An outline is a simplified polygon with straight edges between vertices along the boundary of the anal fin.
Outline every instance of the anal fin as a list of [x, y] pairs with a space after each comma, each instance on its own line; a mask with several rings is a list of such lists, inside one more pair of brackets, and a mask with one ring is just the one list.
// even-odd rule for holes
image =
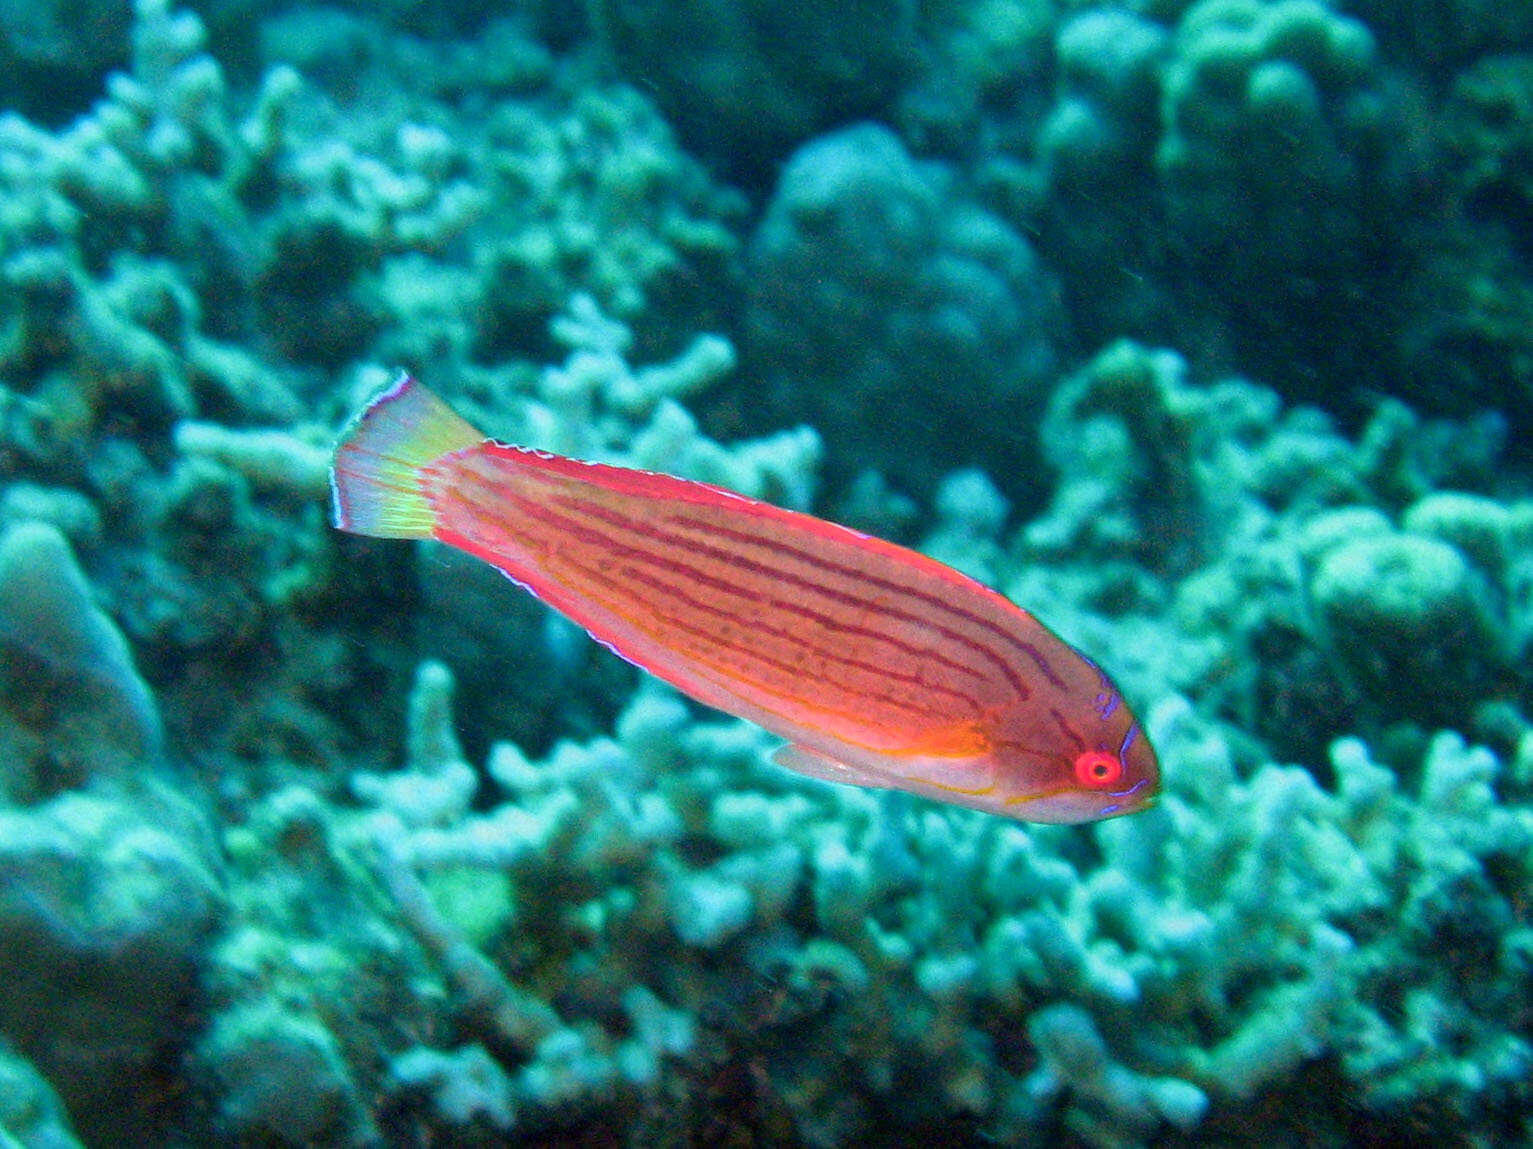
[[812, 748], [797, 744], [789, 744], [780, 747], [771, 754], [773, 763], [809, 777], [832, 782], [874, 788], [897, 788], [900, 784], [900, 779], [839, 760]]

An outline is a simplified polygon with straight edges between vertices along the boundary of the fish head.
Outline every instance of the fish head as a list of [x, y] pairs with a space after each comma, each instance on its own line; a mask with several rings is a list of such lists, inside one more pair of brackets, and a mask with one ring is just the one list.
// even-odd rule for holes
[[1052, 709], [1046, 721], [1030, 720], [1021, 728], [997, 738], [994, 749], [995, 788], [992, 807], [998, 813], [1029, 822], [1084, 823], [1141, 811], [1153, 803], [1159, 789], [1159, 764], [1154, 750], [1135, 717], [1114, 689], [1104, 693], [1085, 712], [1066, 716]]

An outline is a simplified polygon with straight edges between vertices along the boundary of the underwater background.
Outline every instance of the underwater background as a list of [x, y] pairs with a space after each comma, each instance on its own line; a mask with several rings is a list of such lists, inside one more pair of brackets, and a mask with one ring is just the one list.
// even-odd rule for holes
[[[1493, 1146], [1533, 1142], [1533, 4], [1476, 0], [1018, 0], [353, 2], [40, 0], [0, 7], [0, 1147], [141, 1146]], [[589, 641], [491, 570], [440, 546], [345, 537], [328, 527], [328, 456], [345, 419], [403, 366], [496, 438], [710, 481], [914, 545], [1003, 591], [1113, 673], [1160, 751], [1165, 792], [1152, 810], [1088, 827], [1029, 826], [909, 796], [822, 784], [770, 765], [771, 736], [690, 704]]]

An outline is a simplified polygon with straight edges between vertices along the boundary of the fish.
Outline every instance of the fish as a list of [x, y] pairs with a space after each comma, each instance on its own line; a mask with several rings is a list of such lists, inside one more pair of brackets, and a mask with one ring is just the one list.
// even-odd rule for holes
[[611, 650], [700, 703], [751, 722], [787, 741], [772, 756], [777, 764], [816, 779], [901, 791], [1028, 822], [1083, 823], [1142, 810], [1153, 802], [1159, 786], [1159, 762], [1140, 724], [1107, 674], [1018, 605], [947, 565], [889, 541], [707, 483], [556, 454], [487, 438], [427, 387], [405, 373], [367, 402], [338, 439], [330, 472], [333, 525], [341, 531], [380, 538], [433, 539], [487, 562]]

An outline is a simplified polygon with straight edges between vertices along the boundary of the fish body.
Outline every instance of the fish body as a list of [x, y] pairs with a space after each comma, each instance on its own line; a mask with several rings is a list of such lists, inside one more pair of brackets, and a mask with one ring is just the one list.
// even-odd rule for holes
[[702, 703], [749, 720], [788, 740], [774, 760], [809, 776], [916, 793], [1029, 821], [1084, 822], [1138, 810], [1152, 801], [1159, 782], [1155, 754], [1116, 687], [1098, 667], [1009, 600], [954, 570], [916, 552], [809, 515], [779, 508], [713, 485], [604, 464], [584, 462], [484, 438], [428, 389], [406, 375], [376, 397], [348, 428], [336, 450], [332, 471], [333, 521], [342, 530], [379, 537], [432, 537], [492, 564], [615, 652]]

